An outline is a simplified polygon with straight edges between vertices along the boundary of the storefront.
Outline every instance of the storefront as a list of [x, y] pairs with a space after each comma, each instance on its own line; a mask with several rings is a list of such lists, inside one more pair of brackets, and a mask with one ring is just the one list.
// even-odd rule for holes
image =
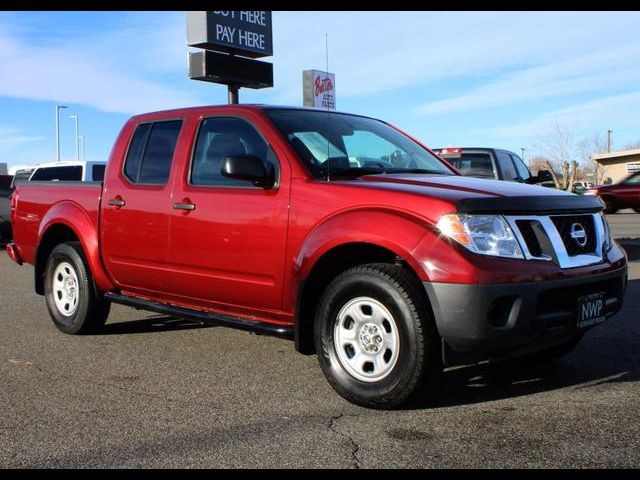
[[602, 174], [598, 176], [602, 178], [602, 183], [617, 183], [630, 174], [636, 171], [640, 171], [640, 149], [633, 149], [629, 150], [624, 150], [608, 153], [594, 155], [592, 159], [600, 165], [603, 169]]

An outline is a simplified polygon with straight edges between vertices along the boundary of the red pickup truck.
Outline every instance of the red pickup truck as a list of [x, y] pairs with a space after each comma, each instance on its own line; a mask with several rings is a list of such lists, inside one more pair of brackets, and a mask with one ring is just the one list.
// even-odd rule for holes
[[627, 278], [626, 254], [611, 238], [600, 200], [536, 186], [464, 177], [418, 141], [383, 121], [361, 116], [308, 109], [251, 105], [184, 108], [135, 116], [128, 121], [114, 144], [103, 183], [33, 182], [18, 185], [11, 199], [15, 242], [7, 247], [11, 259], [35, 265], [35, 292], [44, 295], [53, 323], [66, 334], [94, 333], [106, 322], [111, 302], [295, 339], [295, 349], [306, 354], [317, 353], [323, 372], [337, 392], [353, 403], [376, 408], [394, 408], [433, 390], [444, 366], [521, 356], [554, 357], [568, 352], [586, 331], [621, 309]]

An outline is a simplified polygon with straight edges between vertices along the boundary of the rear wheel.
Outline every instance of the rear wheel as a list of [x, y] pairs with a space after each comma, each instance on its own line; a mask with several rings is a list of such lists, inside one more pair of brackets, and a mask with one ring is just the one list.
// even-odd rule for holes
[[352, 403], [372, 408], [392, 408], [400, 406], [416, 398], [423, 388], [432, 395], [438, 392], [442, 369], [437, 332], [424, 298], [419, 292], [419, 283], [400, 266], [384, 264], [369, 264], [352, 268], [339, 276], [328, 286], [320, 301], [315, 320], [315, 340], [321, 367], [330, 384], [339, 394]]
[[46, 303], [51, 317], [57, 328], [66, 333], [73, 334], [79, 334], [92, 333], [100, 329], [105, 323], [110, 311], [110, 302], [100, 298], [96, 295], [85, 255], [79, 242], [68, 242], [55, 247], [48, 258], [44, 282]]

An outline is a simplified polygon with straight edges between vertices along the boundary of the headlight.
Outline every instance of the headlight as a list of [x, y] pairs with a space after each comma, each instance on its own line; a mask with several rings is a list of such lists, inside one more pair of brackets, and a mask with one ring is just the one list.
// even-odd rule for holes
[[606, 217], [603, 213], [600, 213], [600, 215], [604, 230], [604, 241], [605, 251], [608, 251], [607, 252], [612, 248], [613, 244], [613, 240], [609, 226]]
[[504, 218], [498, 215], [477, 215], [447, 214], [440, 219], [436, 226], [443, 235], [454, 240], [469, 250], [475, 253], [494, 256], [523, 259], [524, 256], [512, 230]]

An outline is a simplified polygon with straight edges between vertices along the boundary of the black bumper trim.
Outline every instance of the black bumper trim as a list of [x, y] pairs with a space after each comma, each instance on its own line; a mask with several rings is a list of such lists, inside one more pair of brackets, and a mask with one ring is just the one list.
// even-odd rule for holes
[[619, 311], [622, 306], [627, 280], [627, 265], [619, 269], [578, 278], [515, 284], [460, 284], [423, 282], [424, 287], [430, 300], [438, 330], [443, 342], [443, 359], [446, 365], [454, 365], [507, 356], [515, 352], [540, 350], [575, 337], [585, 330], [577, 327], [577, 296], [600, 291], [606, 291], [606, 313], [607, 318]]

